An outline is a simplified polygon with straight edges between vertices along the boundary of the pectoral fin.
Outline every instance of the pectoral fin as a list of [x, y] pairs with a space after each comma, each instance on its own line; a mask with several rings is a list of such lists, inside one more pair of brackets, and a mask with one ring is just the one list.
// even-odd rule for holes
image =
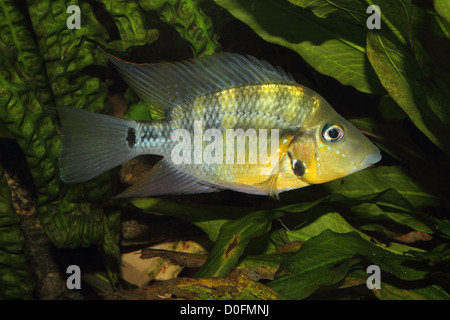
[[193, 177], [178, 170], [166, 160], [162, 159], [143, 177], [136, 183], [114, 198], [137, 197], [143, 197], [163, 195], [174, 194], [188, 194], [207, 193], [220, 191], [220, 189], [213, 186], [210, 186], [197, 180]]
[[286, 157], [287, 153], [287, 149], [289, 145], [293, 140], [294, 136], [288, 136], [283, 139], [283, 141], [277, 153], [272, 160], [271, 164], [276, 163], [267, 179], [262, 182], [254, 184], [255, 188], [256, 186], [260, 192], [268, 195], [272, 198], [279, 200], [279, 195], [278, 191], [277, 182], [279, 176], [282, 171], [282, 164]]
[[264, 181], [260, 183], [256, 183], [255, 185], [261, 193], [267, 194], [268, 195], [272, 198], [279, 200], [279, 195], [277, 185], [277, 181], [279, 174], [280, 173], [276, 173], [276, 174], [271, 175]]

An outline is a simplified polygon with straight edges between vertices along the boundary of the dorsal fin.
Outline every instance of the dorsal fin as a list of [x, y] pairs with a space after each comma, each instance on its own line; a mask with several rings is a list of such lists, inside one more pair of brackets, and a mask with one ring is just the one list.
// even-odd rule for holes
[[124, 61], [106, 53], [109, 59], [119, 71], [124, 79], [143, 102], [149, 104], [161, 115], [167, 115], [166, 111], [174, 106], [199, 96], [239, 86], [274, 83], [279, 84], [296, 84], [294, 79], [280, 68], [273, 66], [265, 61], [261, 61], [251, 56], [245, 56], [233, 53], [222, 53], [182, 62], [171, 63], [137, 64]]

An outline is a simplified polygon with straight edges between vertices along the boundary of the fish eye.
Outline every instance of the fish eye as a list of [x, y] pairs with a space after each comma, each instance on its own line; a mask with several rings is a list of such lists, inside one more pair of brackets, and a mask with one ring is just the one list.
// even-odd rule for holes
[[344, 131], [343, 129], [338, 123], [334, 122], [329, 122], [323, 127], [322, 131], [322, 135], [324, 139], [328, 142], [336, 142], [340, 141], [343, 137], [344, 135]]

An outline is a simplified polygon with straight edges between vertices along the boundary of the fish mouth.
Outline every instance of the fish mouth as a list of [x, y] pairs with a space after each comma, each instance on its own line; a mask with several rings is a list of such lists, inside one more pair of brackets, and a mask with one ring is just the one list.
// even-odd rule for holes
[[382, 157], [380, 152], [377, 148], [377, 150], [367, 154], [364, 158], [360, 163], [360, 165], [354, 168], [350, 173], [351, 174], [362, 170], [367, 168], [376, 163], [380, 161]]
[[363, 163], [364, 164], [368, 166], [372, 165], [380, 161], [382, 157], [380, 152], [378, 149], [377, 151], [370, 153], [364, 158]]

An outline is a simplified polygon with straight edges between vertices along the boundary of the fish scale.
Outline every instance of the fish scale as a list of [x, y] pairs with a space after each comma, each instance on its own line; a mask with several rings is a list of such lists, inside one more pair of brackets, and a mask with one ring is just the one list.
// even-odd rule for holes
[[[167, 133], [177, 129], [186, 128], [194, 137], [193, 120], [202, 121], [204, 130], [211, 128], [219, 129], [223, 135], [223, 156], [224, 160], [227, 154], [225, 129], [241, 129], [246, 130], [250, 128], [281, 129], [280, 137], [284, 137], [284, 131], [291, 131], [297, 127], [292, 123], [304, 123], [305, 115], [311, 112], [307, 103], [301, 110], [296, 106], [304, 101], [305, 90], [299, 86], [277, 85], [253, 85], [223, 91], [206, 95], [195, 99], [190, 103], [174, 107], [185, 110], [183, 118], [166, 122], [156, 121], [141, 124], [143, 132], [151, 132], [137, 144], [143, 154], [153, 154], [157, 153], [170, 160], [170, 151], [177, 142], [172, 141]], [[227, 183], [238, 184], [253, 184], [262, 183], [268, 177], [261, 174], [261, 164], [230, 164], [222, 163], [214, 165], [192, 165], [194, 162], [193, 155], [189, 164], [176, 165], [179, 170], [201, 180], [209, 179], [213, 184], [223, 184]], [[271, 148], [270, 134], [267, 138], [267, 151]], [[249, 153], [249, 146], [247, 142], [245, 151], [246, 159]], [[258, 189], [254, 187], [244, 189], [251, 189], [258, 194]], [[203, 149], [210, 142], [203, 141]], [[191, 154], [194, 154], [194, 146], [191, 144]], [[172, 119], [170, 112], [167, 119]], [[179, 111], [175, 110], [175, 114]]]

